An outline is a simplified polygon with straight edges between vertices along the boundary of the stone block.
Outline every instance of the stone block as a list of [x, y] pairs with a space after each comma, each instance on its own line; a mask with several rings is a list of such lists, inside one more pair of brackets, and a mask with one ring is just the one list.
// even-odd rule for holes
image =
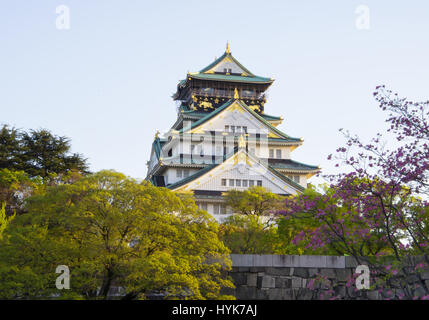
[[380, 293], [378, 291], [374, 290], [372, 291], [367, 291], [367, 296], [368, 300], [379, 300], [380, 298]]
[[422, 272], [421, 277], [423, 280], [429, 280], [429, 270], [424, 270], [426, 271]]
[[406, 278], [408, 279], [406, 279], [408, 284], [410, 284], [414, 283], [419, 282], [419, 279], [417, 275], [411, 275]]
[[313, 291], [309, 289], [304, 288], [299, 290], [296, 293], [296, 300], [311, 300], [313, 296]]
[[284, 300], [285, 298], [285, 289], [277, 288], [273, 288], [268, 290], [268, 299], [271, 300]]
[[348, 268], [355, 268], [359, 265], [355, 258], [351, 256], [347, 256], [343, 257], [345, 258], [345, 267]]
[[245, 273], [232, 273], [231, 276], [235, 285], [238, 286], [242, 285], [246, 285], [247, 283], [247, 274]]
[[268, 292], [269, 289], [259, 289], [261, 290], [257, 290], [256, 299], [259, 300], [267, 300], [269, 299]]
[[326, 268], [325, 269], [321, 269], [320, 271], [320, 275], [325, 276], [323, 277], [328, 277], [330, 279], [335, 279], [336, 277], [336, 275], [334, 269]]
[[300, 256], [296, 255], [274, 255], [272, 259], [273, 263], [272, 266], [275, 267], [299, 267], [300, 265]]
[[258, 267], [272, 267], [273, 265], [273, 255], [253, 255], [253, 266]]
[[258, 274], [257, 279], [257, 288], [260, 289], [262, 288], [262, 282], [263, 276], [259, 276]]
[[295, 291], [292, 289], [284, 289], [283, 293], [284, 297], [284, 300], [295, 300]]
[[425, 296], [426, 292], [422, 287], [419, 287], [415, 289], [413, 295], [415, 297], [421, 298], [421, 297]]
[[257, 279], [258, 277], [256, 273], [248, 273], [247, 276], [247, 285], [249, 286], [256, 287], [257, 285]]
[[300, 277], [303, 278], [308, 278], [309, 276], [308, 268], [294, 268], [293, 275], [294, 276]]
[[237, 273], [238, 272], [249, 272], [250, 271], [250, 267], [238, 267]]
[[346, 281], [350, 278], [351, 274], [349, 275], [346, 269], [337, 269], [335, 270], [336, 276], [336, 280], [340, 282], [348, 282]]
[[340, 285], [335, 287], [335, 294], [336, 296], [340, 296], [342, 298], [346, 296], [346, 287], [342, 285]]
[[254, 255], [244, 254], [232, 254], [230, 255], [232, 262], [232, 266], [235, 267], [253, 267], [254, 265]]
[[325, 256], [320, 256], [302, 255], [304, 256], [299, 256], [299, 265], [297, 265], [297, 267], [308, 268], [326, 268], [327, 261], [327, 257]]
[[259, 289], [258, 291], [257, 288], [253, 287], [241, 286], [236, 288], [236, 298], [239, 300], [253, 300], [257, 299]]
[[347, 289], [347, 293], [348, 297], [354, 298], [358, 296], [357, 291], [355, 287], [348, 287]]
[[292, 280], [288, 278], [284, 278], [276, 277], [275, 282], [275, 287], [278, 288], [291, 288], [292, 286]]
[[275, 288], [275, 277], [269, 276], [263, 276], [262, 278], [262, 282], [261, 287], [264, 288]]
[[326, 256], [326, 267], [329, 268], [344, 269], [345, 267], [345, 257], [343, 256]]
[[290, 269], [292, 268], [280, 267], [268, 267], [270, 268], [266, 268], [266, 273], [267, 275], [278, 276], [286, 276], [290, 275]]
[[292, 288], [302, 288], [302, 279], [298, 277], [292, 277]]
[[314, 277], [319, 274], [319, 269], [315, 268], [308, 268], [309, 277], [311, 278]]
[[249, 272], [264, 272], [266, 268], [262, 267], [250, 267], [249, 270]]

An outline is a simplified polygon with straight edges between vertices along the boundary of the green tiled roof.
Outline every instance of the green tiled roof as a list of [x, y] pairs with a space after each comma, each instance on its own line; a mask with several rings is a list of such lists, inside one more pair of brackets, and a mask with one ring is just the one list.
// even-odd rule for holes
[[214, 74], [195, 73], [192, 73], [188, 75], [188, 76], [195, 79], [206, 80], [226, 81], [233, 82], [259, 83], [271, 83], [275, 80], [268, 78], [257, 76], [252, 76], [254, 77], [248, 76], [234, 75], [218, 74], [212, 73]]
[[[183, 114], [195, 117], [203, 117], [207, 115], [208, 113], [195, 110], [191, 110], [187, 107], [189, 106], [181, 105], [179, 110], [183, 110]], [[268, 121], [277, 121], [282, 120], [282, 118], [277, 116], [269, 115], [264, 113], [259, 115], [264, 119]]]
[[225, 51], [224, 54], [217, 59], [209, 65], [201, 70], [200, 69], [200, 73], [203, 73], [209, 70], [215, 66], [228, 56], [228, 57], [244, 71], [251, 76], [254, 76], [249, 70], [242, 65], [239, 61], [234, 58], [230, 52], [229, 53]]
[[162, 147], [167, 141], [167, 140], [157, 137], [153, 142], [153, 144], [152, 145], [154, 150], [157, 157], [157, 159], [159, 159]]
[[[216, 167], [222, 163], [218, 163], [216, 164], [208, 165], [208, 166], [185, 178], [173, 184], [165, 186], [170, 189], [175, 189], [202, 176], [204, 174], [208, 172]], [[303, 191], [305, 188], [300, 185], [291, 179], [279, 172], [275, 170], [276, 169], [269, 165], [267, 167], [271, 172], [277, 176], [282, 180], [292, 186], [301, 191]], [[228, 159], [234, 155], [238, 152], [238, 148], [236, 146], [229, 154], [224, 157], [224, 161]]]
[[286, 169], [308, 171], [318, 170], [320, 168], [317, 166], [313, 166], [289, 159], [268, 159], [268, 161], [269, 165], [275, 169]]
[[281, 120], [283, 119], [280, 117], [270, 115], [263, 113], [265, 114], [260, 114], [261, 117], [268, 121]]
[[274, 169], [273, 167], [269, 166], [268, 167], [268, 168], [272, 173], [276, 175], [281, 179], [289, 184], [293, 186], [302, 192], [303, 190], [304, 192], [305, 188], [291, 179], [279, 172]]
[[[249, 112], [268, 127], [275, 132], [280, 135], [284, 139], [274, 138], [278, 141], [286, 140], [289, 141], [301, 141], [301, 139], [299, 138], [290, 137], [273, 126], [266, 120], [261, 116], [251, 109], [241, 100], [238, 102]], [[197, 121], [191, 124], [190, 130], [204, 123], [212, 118], [224, 110], [236, 100], [231, 99], [210, 113], [203, 117]], [[183, 133], [183, 128], [178, 132]]]

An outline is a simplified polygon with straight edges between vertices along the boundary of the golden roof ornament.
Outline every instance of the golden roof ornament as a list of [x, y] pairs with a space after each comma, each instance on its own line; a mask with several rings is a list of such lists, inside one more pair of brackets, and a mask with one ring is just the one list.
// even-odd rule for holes
[[235, 87], [234, 94], [234, 99], [239, 99], [240, 98], [239, 95], [237, 88], [238, 87]]
[[240, 135], [239, 142], [239, 148], [246, 148], [246, 143], [243, 135]]
[[157, 130], [155, 134], [154, 140], [155, 139], [156, 140], [159, 136], [160, 132]]
[[229, 42], [227, 41], [226, 49], [226, 53], [229, 54], [231, 53], [229, 45]]

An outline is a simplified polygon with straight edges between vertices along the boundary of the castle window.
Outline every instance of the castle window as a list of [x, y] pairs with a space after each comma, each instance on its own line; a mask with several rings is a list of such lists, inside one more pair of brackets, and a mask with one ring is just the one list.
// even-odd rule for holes
[[226, 186], [227, 180], [226, 179], [222, 179], [221, 181], [221, 185], [224, 186]]
[[249, 180], [249, 187], [255, 186], [254, 185], [254, 180]]
[[260, 180], [257, 181], [257, 186], [262, 186], [262, 181]]
[[243, 127], [243, 132], [247, 134], [247, 126], [243, 126], [242, 129]]
[[294, 182], [295, 182], [299, 183], [300, 181], [300, 176], [296, 175], [294, 176], [293, 177]]
[[274, 158], [274, 149], [269, 149], [269, 158]]
[[189, 170], [185, 169], [184, 171], [183, 169], [183, 175], [185, 178], [189, 176]]
[[225, 125], [225, 132], [229, 132], [229, 125]]
[[176, 176], [177, 178], [181, 178], [182, 176], [182, 170], [181, 169], [177, 169], [176, 172]]
[[276, 152], [276, 157], [279, 159], [283, 158], [282, 157], [281, 152], [282, 154], [281, 149], [277, 149]]
[[223, 204], [221, 204], [220, 207], [220, 214], [226, 214], [226, 206]]
[[207, 211], [207, 203], [202, 203], [201, 208], [202, 206], [202, 210]]
[[235, 182], [237, 187], [241, 187], [241, 180], [240, 179], [236, 179]]
[[213, 213], [216, 214], [220, 214], [220, 208], [219, 204], [213, 204]]
[[242, 185], [243, 187], [247, 187], [248, 185], [248, 180], [242, 180]]
[[233, 188], [234, 184], [234, 179], [229, 179], [229, 186], [232, 186]]

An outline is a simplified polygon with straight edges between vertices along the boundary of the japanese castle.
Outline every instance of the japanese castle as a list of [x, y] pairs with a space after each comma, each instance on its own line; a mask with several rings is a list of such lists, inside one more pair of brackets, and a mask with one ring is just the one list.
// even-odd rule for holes
[[277, 128], [282, 122], [283, 118], [265, 113], [266, 91], [273, 84], [273, 79], [255, 75], [242, 65], [233, 57], [228, 44], [225, 53], [201, 71], [187, 74], [186, 79], [180, 81], [173, 98], [177, 103], [177, 119], [169, 131], [162, 138], [157, 131], [153, 142], [146, 179], [152, 182], [155, 186], [166, 187], [174, 191], [193, 191], [198, 206], [210, 213], [218, 220], [233, 212], [225, 206], [222, 194], [231, 189], [244, 190], [252, 186], [262, 186], [276, 194], [287, 195], [300, 193], [306, 188], [308, 179], [320, 171], [320, 167], [304, 164], [291, 159], [292, 151], [303, 144], [303, 139], [291, 137]]

